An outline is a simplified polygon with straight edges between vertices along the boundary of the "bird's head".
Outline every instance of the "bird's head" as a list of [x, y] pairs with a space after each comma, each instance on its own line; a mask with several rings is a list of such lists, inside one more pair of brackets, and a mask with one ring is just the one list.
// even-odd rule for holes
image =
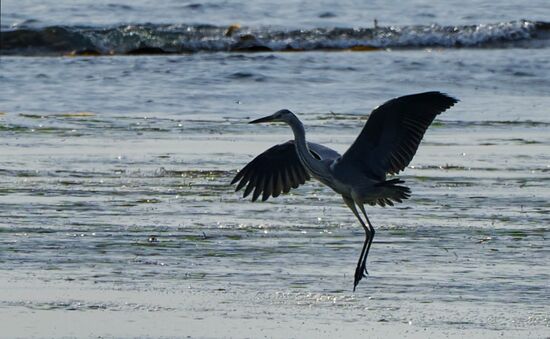
[[272, 122], [282, 122], [289, 123], [290, 120], [296, 116], [289, 110], [287, 109], [282, 109], [269, 116], [268, 116], [254, 120], [249, 122], [251, 124], [261, 123]]

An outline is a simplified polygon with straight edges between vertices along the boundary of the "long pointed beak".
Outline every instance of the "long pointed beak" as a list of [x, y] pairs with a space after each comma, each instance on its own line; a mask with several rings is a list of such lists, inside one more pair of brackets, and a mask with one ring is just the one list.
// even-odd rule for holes
[[249, 122], [249, 124], [253, 124], [269, 122], [273, 121], [273, 116], [271, 115], [269, 116], [268, 116], [254, 120]]

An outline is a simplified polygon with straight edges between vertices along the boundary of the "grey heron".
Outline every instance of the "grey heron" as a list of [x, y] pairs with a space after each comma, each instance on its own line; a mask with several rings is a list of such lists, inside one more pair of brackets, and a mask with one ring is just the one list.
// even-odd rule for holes
[[[406, 168], [414, 156], [427, 129], [437, 115], [454, 105], [458, 100], [440, 92], [433, 91], [398, 97], [390, 100], [373, 110], [357, 139], [343, 155], [325, 146], [306, 141], [304, 126], [295, 114], [285, 108], [271, 115], [249, 122], [251, 123], [282, 122], [290, 125], [295, 139], [274, 146], [259, 155], [238, 172], [232, 181], [232, 185], [238, 182], [236, 192], [245, 187], [243, 198], [252, 193], [252, 201], [256, 201], [261, 195], [263, 201], [290, 191], [313, 177], [331, 188], [340, 195], [359, 221], [365, 232], [365, 238], [354, 276], [353, 292], [362, 278], [368, 274], [366, 267], [367, 257], [375, 234], [375, 230], [368, 218], [364, 205], [392, 206], [410, 197], [411, 191], [400, 178], [391, 178], [387, 179], [387, 175], [395, 175]], [[363, 214], [365, 221], [360, 216], [357, 207]]]

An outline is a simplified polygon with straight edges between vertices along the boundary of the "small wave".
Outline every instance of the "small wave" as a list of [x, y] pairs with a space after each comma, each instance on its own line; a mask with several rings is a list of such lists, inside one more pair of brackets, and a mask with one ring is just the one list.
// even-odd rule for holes
[[356, 50], [364, 51], [393, 48], [406, 49], [429, 48], [497, 48], [508, 47], [541, 48], [549, 46], [550, 36], [550, 23], [520, 20], [500, 23], [457, 26], [425, 25], [405, 26], [379, 26], [368, 28], [322, 28], [303, 30], [288, 30], [269, 27], [255, 28], [236, 25], [225, 27], [206, 25], [157, 25], [151, 24], [122, 26], [105, 28], [54, 26], [37, 29], [20, 27], [14, 30], [2, 32], [1, 54], [10, 55], [58, 55], [62, 54], [83, 55], [102, 55], [125, 54], [131, 55], [235, 51], [255, 52], [268, 51]]

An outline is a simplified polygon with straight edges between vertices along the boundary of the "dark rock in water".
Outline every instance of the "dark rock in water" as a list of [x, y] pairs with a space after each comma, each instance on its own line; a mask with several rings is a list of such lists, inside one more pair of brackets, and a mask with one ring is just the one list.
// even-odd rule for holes
[[251, 52], [257, 52], [272, 51], [274, 50], [266, 46], [252, 46], [250, 47], [234, 47], [231, 49], [232, 51]]
[[157, 47], [151, 47], [147, 46], [145, 47], [141, 47], [134, 49], [131, 50], [126, 53], [128, 55], [154, 55], [167, 54], [171, 54], [171, 52], [166, 51], [161, 48]]
[[290, 44], [288, 44], [281, 50], [289, 52], [296, 52], [305, 51], [305, 49], [303, 48], [299, 48], [295, 47]]
[[380, 48], [375, 46], [365, 45], [358, 45], [350, 48], [351, 51], [362, 51], [360, 52], [369, 51], [376, 51], [383, 50]]
[[2, 44], [0, 47], [3, 51], [9, 50], [13, 51], [22, 50], [31, 50], [34, 52], [53, 52], [57, 53], [62, 52], [68, 53], [74, 50], [91, 50], [95, 49], [90, 40], [78, 32], [68, 30], [62, 27], [56, 26], [51, 26], [39, 30], [27, 29], [23, 29], [12, 31], [2, 32]]
[[550, 31], [550, 22], [546, 22], [538, 21], [534, 23], [537, 30], [546, 31]]
[[80, 50], [74, 50], [67, 55], [74, 56], [98, 56], [102, 55], [102, 53], [95, 49], [84, 49]]
[[274, 50], [264, 44], [253, 35], [249, 34], [239, 36], [239, 41], [229, 48], [233, 51], [262, 52], [263, 51], [272, 51]]

